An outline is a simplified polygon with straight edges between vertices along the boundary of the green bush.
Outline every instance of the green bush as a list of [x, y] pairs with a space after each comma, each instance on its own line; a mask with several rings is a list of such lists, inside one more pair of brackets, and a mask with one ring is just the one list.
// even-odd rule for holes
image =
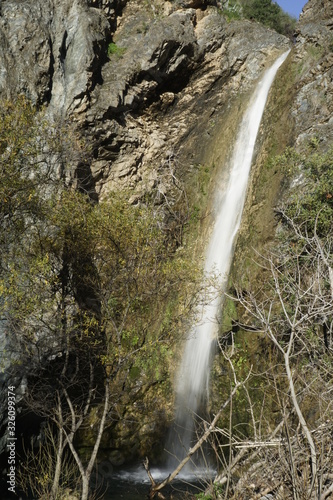
[[287, 176], [294, 179], [298, 177], [299, 181], [294, 186], [291, 191], [291, 195], [287, 204], [284, 210], [287, 216], [298, 224], [303, 225], [305, 224], [310, 234], [315, 230], [315, 224], [318, 235], [324, 235], [329, 233], [333, 218], [333, 148], [322, 154], [317, 150], [318, 146], [318, 139], [314, 138], [309, 141], [309, 151], [305, 154], [298, 154], [294, 150], [290, 149], [276, 159], [276, 165], [283, 169]]
[[233, 0], [228, 2], [227, 3], [223, 9], [223, 13], [227, 20], [230, 21], [236, 19], [241, 19], [242, 17], [242, 7], [237, 1]]
[[127, 49], [126, 48], [117, 46], [116, 43], [112, 42], [108, 45], [108, 54], [109, 58], [113, 56], [115, 56], [119, 58], [122, 58]]
[[[228, 2], [224, 8], [224, 12], [227, 18], [243, 17], [257, 21], [278, 32], [287, 36], [292, 37], [294, 32], [296, 20], [281, 9], [279, 5], [271, 0], [234, 0]], [[237, 17], [232, 13], [237, 13]]]

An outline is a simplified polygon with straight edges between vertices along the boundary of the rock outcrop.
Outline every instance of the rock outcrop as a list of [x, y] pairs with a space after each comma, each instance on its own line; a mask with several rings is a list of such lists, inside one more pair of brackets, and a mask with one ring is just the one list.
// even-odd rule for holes
[[125, 183], [136, 189], [135, 199], [158, 182], [159, 172], [170, 155], [184, 148], [185, 138], [193, 134], [200, 138], [212, 114], [220, 111], [233, 94], [246, 91], [257, 78], [273, 52], [281, 51], [289, 44], [284, 37], [249, 21], [227, 24], [212, 1], [162, 2], [113, 1], [64, 0], [60, 2], [41, 2], [7, 0], [3, 3], [0, 20], [0, 63], [1, 67], [0, 94], [7, 96], [22, 92], [39, 104], [46, 104], [52, 117], [74, 118], [92, 146], [94, 152], [91, 167], [91, 188], [101, 195]]
[[[212, 0], [187, 0], [147, 2], [136, 0], [5, 0], [1, 4], [0, 25], [0, 96], [10, 98], [22, 92], [38, 105], [44, 105], [51, 120], [73, 122], [92, 150], [92, 160], [85, 175], [86, 188], [99, 197], [106, 197], [112, 190], [126, 186], [132, 189], [131, 201], [135, 204], [147, 191], [163, 195], [168, 191], [174, 175], [183, 177], [194, 164], [219, 160], [227, 153], [228, 143], [238, 122], [242, 97], [251, 91], [266, 66], [290, 45], [288, 39], [252, 21], [226, 22]], [[149, 422], [140, 420], [136, 429], [129, 428], [129, 433], [135, 437], [138, 428], [149, 429], [141, 434], [150, 434]], [[122, 442], [128, 438], [125, 431]], [[131, 440], [130, 447], [137, 452]], [[132, 458], [128, 449], [126, 458]], [[75, 175], [80, 180], [79, 169]]]
[[299, 69], [300, 77], [294, 107], [292, 114], [295, 121], [295, 132], [297, 137], [296, 142], [300, 145], [313, 137], [320, 136], [320, 140], [329, 143], [333, 137], [333, 122], [332, 118], [333, 112], [333, 7], [332, 2], [325, 0], [318, 1], [310, 0], [304, 8], [300, 18], [296, 35], [296, 43], [294, 57], [294, 63]]
[[38, 104], [49, 104], [60, 113], [66, 114], [71, 107], [75, 107], [77, 100], [88, 94], [99, 78], [101, 64], [106, 57], [105, 48], [107, 41], [107, 34], [110, 29], [108, 20], [101, 10], [89, 7], [86, 1], [79, 0], [59, 2], [48, 1], [38, 2], [8, 0], [2, 3], [0, 22], [0, 57], [1, 71], [0, 86], [1, 94], [9, 97], [21, 92]]

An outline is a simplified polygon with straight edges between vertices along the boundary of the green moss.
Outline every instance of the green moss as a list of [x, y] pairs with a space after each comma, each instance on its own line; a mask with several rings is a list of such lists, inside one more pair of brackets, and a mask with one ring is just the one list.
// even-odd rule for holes
[[189, 216], [186, 237], [187, 242], [191, 244], [200, 241], [206, 216], [209, 209], [209, 194], [211, 190], [211, 182], [215, 172], [215, 163], [209, 164], [198, 164], [194, 165], [186, 180], [187, 194], [189, 205]]
[[[265, 271], [255, 263], [260, 259], [257, 252], [262, 253], [267, 244], [274, 239], [277, 221], [274, 216], [274, 208], [280, 198], [286, 173], [289, 166], [288, 158], [297, 161], [293, 150], [286, 150], [293, 140], [293, 124], [289, 114], [289, 110], [296, 91], [296, 85], [298, 76], [296, 67], [289, 58], [278, 74], [270, 94], [263, 120], [265, 135], [260, 153], [252, 171], [250, 191], [243, 218], [241, 230], [238, 237], [235, 256], [229, 281], [229, 288], [260, 290], [262, 284], [266, 279]], [[252, 403], [255, 416], [259, 419], [263, 398], [266, 398], [265, 418], [273, 422], [275, 418], [274, 408], [275, 400], [274, 388], [266, 393], [269, 382], [264, 376], [254, 374], [268, 372], [272, 361], [270, 347], [264, 339], [262, 333], [245, 331], [237, 323], [247, 324], [248, 319], [246, 311], [241, 308], [237, 302], [227, 299], [225, 304], [220, 332], [222, 338], [225, 333], [233, 331], [234, 345], [233, 362], [239, 380], [245, 379], [252, 367], [251, 382], [246, 386]], [[233, 424], [235, 432], [248, 437], [253, 436], [252, 420], [248, 410], [249, 406], [248, 396], [244, 389], [240, 389], [233, 400]], [[213, 374], [215, 397], [225, 399], [230, 390], [230, 381], [233, 375], [229, 371], [228, 364], [221, 355], [216, 362]], [[221, 426], [229, 427], [229, 411], [221, 418]], [[277, 155], [286, 154], [284, 165], [277, 161]], [[226, 349], [230, 349], [231, 336], [224, 340]]]
[[262, 144], [260, 153], [252, 169], [248, 199], [246, 204], [241, 227], [238, 238], [231, 274], [231, 282], [241, 282], [243, 287], [248, 283], [253, 283], [262, 279], [259, 275], [259, 268], [255, 264], [258, 258], [256, 253], [261, 253], [265, 245], [274, 238], [277, 221], [274, 214], [274, 209], [281, 196], [282, 191], [285, 187], [285, 180], [287, 165], [282, 166], [276, 162], [276, 156], [284, 153], [289, 145], [293, 143], [294, 131], [294, 125], [289, 112], [295, 95], [298, 77], [297, 68], [290, 55], [286, 62], [278, 73], [272, 88], [263, 118], [262, 126], [265, 131], [265, 138]]
[[228, 21], [237, 20], [243, 18], [241, 5], [236, 0], [232, 0], [228, 2], [228, 6], [223, 8], [223, 14], [227, 20]]
[[224, 303], [222, 318], [220, 330], [220, 334], [222, 335], [227, 332], [231, 331], [235, 322], [238, 318], [236, 305], [234, 301], [227, 297]]
[[319, 45], [307, 43], [306, 45], [306, 49], [303, 54], [301, 61], [295, 65], [297, 72], [299, 78], [303, 77], [306, 73], [315, 67], [326, 53], [330, 51], [329, 47], [317, 46]]
[[329, 52], [333, 52], [333, 36], [332, 36], [329, 41], [328, 46], [328, 48]]
[[290, 151], [276, 159], [277, 164], [287, 165], [290, 177], [302, 176], [302, 182], [290, 190], [290, 195], [285, 205], [285, 211], [287, 216], [301, 226], [305, 225], [309, 234], [314, 234], [315, 228], [319, 236], [328, 234], [331, 228], [333, 217], [333, 147], [327, 153], [321, 153], [317, 151], [318, 143], [317, 139], [311, 139], [309, 146], [309, 150], [302, 154], [297, 154], [294, 150], [290, 159], [291, 154]]
[[116, 43], [111, 42], [108, 46], [108, 48], [107, 52], [110, 59], [113, 55], [114, 56], [118, 58], [122, 58], [124, 55], [127, 49], [123, 47], [119, 47]]

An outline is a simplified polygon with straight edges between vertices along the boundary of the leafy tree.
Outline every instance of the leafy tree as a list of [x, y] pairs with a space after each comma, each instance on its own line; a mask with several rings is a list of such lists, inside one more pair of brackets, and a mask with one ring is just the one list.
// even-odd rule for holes
[[[252, 19], [261, 23], [287, 36], [291, 37], [293, 36], [296, 20], [283, 11], [277, 3], [271, 0], [239, 0], [239, 4], [241, 8], [242, 13], [245, 18]], [[228, 1], [227, 5], [227, 9], [231, 9], [235, 10], [237, 3], [233, 6], [230, 6]]]
[[[193, 264], [186, 260], [178, 242], [179, 232], [167, 224], [172, 218], [163, 211], [163, 204], [158, 207], [149, 202], [134, 206], [128, 203], [128, 193], [115, 193], [99, 203], [93, 202], [88, 195], [75, 189], [65, 182], [66, 176], [82, 153], [80, 144], [72, 156], [65, 153], [69, 145], [61, 137], [69, 138], [75, 144], [75, 133], [70, 130], [64, 135], [49, 125], [23, 97], [15, 103], [4, 103], [0, 139], [0, 167], [4, 178], [0, 211], [1, 235], [0, 304], [7, 337], [15, 340], [15, 347], [19, 352], [18, 362], [30, 366], [26, 403], [34, 413], [51, 422], [55, 431], [54, 479], [45, 483], [46, 493], [55, 499], [63, 482], [62, 465], [69, 450], [74, 458], [81, 477], [81, 499], [88, 499], [90, 479], [110, 410], [120, 405], [137, 381], [148, 389], [166, 378], [170, 350], [177, 327], [191, 309], [192, 284], [200, 280], [200, 274]], [[94, 416], [99, 414], [98, 423], [94, 420], [94, 440], [89, 458], [85, 463], [77, 450], [78, 433], [83, 431]], [[174, 307], [174, 315], [166, 320], [167, 306], [174, 302], [177, 296], [179, 305]]]
[[244, 15], [249, 18], [252, 18], [262, 23], [275, 29], [280, 28], [279, 23], [279, 18], [281, 9], [276, 3], [269, 0], [251, 0], [253, 1], [246, 2], [243, 8]]

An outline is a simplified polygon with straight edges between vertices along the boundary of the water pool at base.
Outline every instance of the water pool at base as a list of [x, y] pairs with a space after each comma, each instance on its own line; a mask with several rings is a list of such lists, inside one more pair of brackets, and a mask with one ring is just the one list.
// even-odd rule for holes
[[[151, 484], [147, 474], [142, 464], [139, 464], [124, 470], [115, 470], [106, 477], [103, 478], [96, 487], [97, 493], [101, 495], [104, 500], [146, 500], [148, 496]], [[166, 498], [172, 494], [172, 498], [180, 500], [186, 498], [190, 498], [195, 494], [205, 490], [211, 479], [216, 475], [216, 471], [204, 469], [196, 469], [194, 473], [180, 473], [171, 485], [166, 486], [162, 491]], [[160, 482], [166, 478], [170, 472], [166, 470], [152, 467], [151, 472], [153, 477], [156, 482]]]

